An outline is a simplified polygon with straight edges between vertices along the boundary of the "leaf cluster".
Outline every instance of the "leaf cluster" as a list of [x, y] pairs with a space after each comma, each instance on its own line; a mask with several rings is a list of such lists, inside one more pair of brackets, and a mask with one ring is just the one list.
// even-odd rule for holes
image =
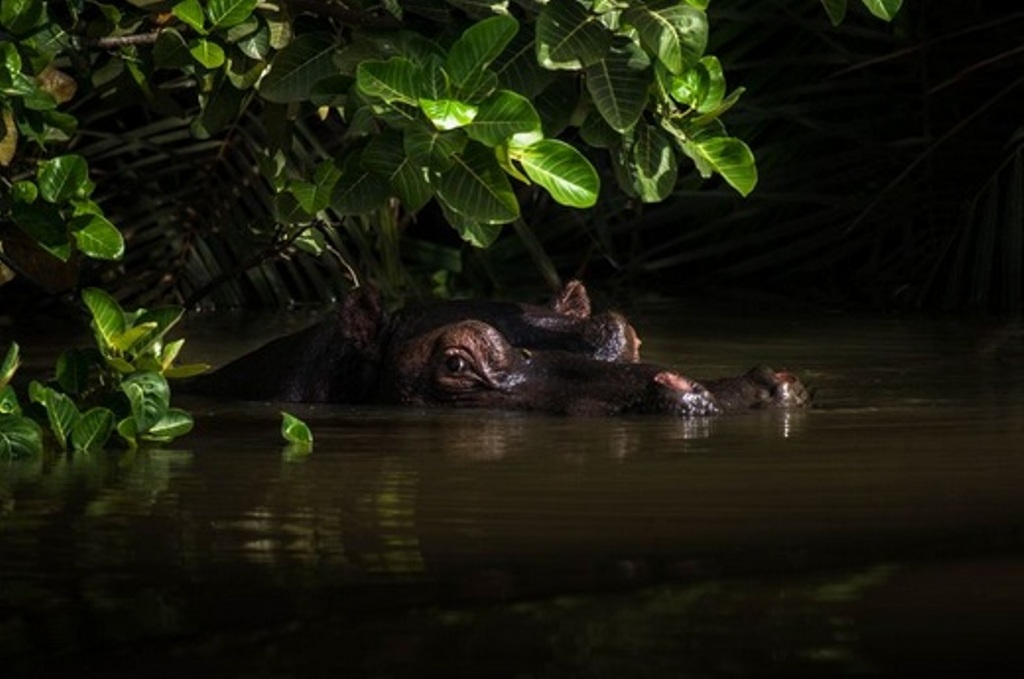
[[185, 340], [164, 341], [166, 334], [181, 318], [183, 311], [179, 306], [127, 312], [108, 294], [98, 289], [90, 288], [83, 291], [83, 300], [90, 312], [95, 347], [66, 349], [57, 360], [54, 378], [46, 384], [33, 380], [27, 388], [28, 404], [22, 407], [11, 381], [19, 362], [19, 346], [12, 342], [0, 367], [0, 454], [14, 455], [37, 452], [43, 448], [43, 423], [59, 450], [89, 451], [103, 448], [115, 433], [125, 445], [133, 449], [142, 443], [167, 443], [191, 430], [194, 421], [187, 412], [171, 406], [168, 380], [193, 376], [205, 371], [207, 366], [199, 364], [176, 365], [175, 361]]

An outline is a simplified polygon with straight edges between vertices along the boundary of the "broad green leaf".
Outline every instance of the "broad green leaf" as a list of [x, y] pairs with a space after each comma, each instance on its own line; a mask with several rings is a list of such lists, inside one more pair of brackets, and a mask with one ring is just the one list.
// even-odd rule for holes
[[111, 338], [111, 347], [120, 353], [128, 353], [138, 344], [156, 330], [156, 323], [150, 322], [148, 323], [135, 324], [127, 328], [125, 332]]
[[8, 384], [0, 388], [0, 414], [21, 415], [21, 408], [13, 385]]
[[641, 202], [653, 203], [660, 202], [670, 195], [675, 185], [678, 175], [678, 165], [670, 138], [661, 130], [642, 122], [636, 128], [632, 150], [632, 164], [633, 185]]
[[623, 12], [622, 21], [636, 28], [642, 45], [649, 54], [653, 55], [674, 74], [679, 74], [688, 66], [694, 64], [703, 55], [708, 39], [708, 22], [704, 12], [681, 3], [667, 4], [663, 2], [635, 4]]
[[679, 75], [674, 75], [659, 66], [658, 72], [659, 78], [674, 100], [702, 113], [713, 111], [721, 104], [725, 94], [726, 83], [721, 65], [715, 56], [706, 56]]
[[100, 350], [106, 355], [114, 338], [124, 333], [127, 323], [124, 311], [114, 298], [102, 290], [95, 288], [86, 288], [82, 293], [82, 299], [90, 311], [92, 318], [91, 324], [96, 334]]
[[510, 222], [519, 216], [519, 204], [506, 176], [502, 171], [491, 151], [482, 145], [470, 143], [463, 153], [454, 156], [452, 166], [441, 175], [437, 185], [437, 195], [445, 200], [447, 205], [470, 220], [485, 224], [497, 224]]
[[299, 36], [274, 56], [268, 72], [259, 85], [259, 93], [270, 102], [283, 103], [301, 101], [307, 99], [317, 81], [337, 73], [332, 61], [336, 50], [334, 38], [330, 34], [322, 33], [310, 33]]
[[152, 441], [167, 442], [188, 433], [194, 426], [193, 417], [188, 413], [178, 408], [169, 408], [159, 421], [142, 434], [141, 438]]
[[417, 162], [404, 151], [403, 134], [392, 130], [386, 130], [372, 139], [362, 153], [361, 162], [364, 167], [384, 177], [397, 194], [406, 210], [413, 213], [425, 206], [434, 193], [429, 180], [429, 169], [421, 163]]
[[80, 413], [72, 400], [66, 395], [34, 381], [30, 385], [29, 393], [32, 401], [43, 406], [46, 412], [50, 428], [62, 450], [67, 450], [70, 433], [80, 417]]
[[288, 443], [294, 443], [311, 445], [313, 442], [313, 436], [311, 431], [307, 424], [297, 417], [285, 411], [282, 411], [281, 435]]
[[474, 221], [459, 213], [446, 203], [443, 198], [439, 197], [439, 205], [446, 220], [465, 242], [476, 248], [487, 248], [497, 240], [503, 228], [501, 224], [485, 224]]
[[159, 350], [160, 343], [168, 331], [179, 322], [184, 314], [184, 309], [179, 306], [161, 306], [142, 312], [134, 322], [134, 328], [142, 327], [147, 329], [145, 333], [141, 335], [125, 349], [135, 355], [146, 353], [156, 354]]
[[875, 16], [884, 20], [889, 21], [893, 19], [900, 8], [902, 4], [902, 0], [861, 0], [866, 8]]
[[370, 213], [382, 207], [391, 194], [390, 188], [381, 181], [379, 176], [364, 168], [359, 161], [358, 154], [353, 153], [343, 163], [343, 171], [332, 192], [331, 207], [343, 215]]
[[493, 64], [502, 88], [516, 92], [528, 98], [534, 97], [546, 87], [554, 76], [552, 72], [542, 67], [537, 58], [537, 51], [532, 31], [521, 31], [515, 35], [506, 50]]
[[271, 50], [270, 37], [270, 29], [267, 23], [260, 19], [257, 31], [247, 35], [239, 40], [236, 44], [240, 51], [250, 58], [259, 61], [265, 60], [269, 55]]
[[42, 0], [0, 0], [0, 25], [16, 37], [30, 32], [44, 21], [46, 14], [46, 3]]
[[451, 130], [467, 126], [475, 119], [478, 110], [476, 106], [456, 100], [450, 99], [431, 100], [420, 98], [418, 102], [419, 107], [435, 127], [440, 130]]
[[445, 60], [444, 67], [456, 88], [462, 88], [472, 79], [484, 71], [505, 48], [519, 29], [518, 22], [510, 16], [499, 14], [480, 21], [469, 28], [453, 43]]
[[172, 13], [182, 21], [190, 26], [198, 32], [202, 34], [206, 33], [204, 28], [205, 20], [203, 10], [199, 0], [183, 0], [172, 7]]
[[16, 458], [17, 457], [37, 455], [43, 451], [42, 439], [42, 432], [38, 424], [27, 418], [11, 414], [0, 414], [0, 457]]
[[69, 223], [71, 233], [75, 239], [78, 249], [87, 256], [95, 259], [120, 260], [124, 253], [124, 241], [121, 234], [115, 226], [103, 216], [91, 214], [87, 214], [73, 217]]
[[70, 242], [65, 221], [58, 208], [52, 204], [39, 201], [31, 204], [16, 202], [11, 206], [11, 219], [20, 229], [33, 238], [36, 243], [58, 259], [65, 262], [69, 259], [71, 252]]
[[18, 343], [12, 341], [3, 359], [0, 363], [0, 388], [5, 387], [12, 379], [20, 364], [19, 353], [20, 351]]
[[87, 452], [101, 449], [106, 443], [114, 429], [115, 415], [110, 409], [103, 407], [95, 407], [82, 414], [75, 424], [71, 432], [70, 439], [72, 449], [76, 451]]
[[611, 44], [612, 34], [605, 26], [598, 15], [592, 14], [581, 4], [575, 0], [550, 0], [540, 11], [536, 24], [536, 52], [538, 61], [547, 69], [578, 70], [604, 57]]
[[514, 137], [514, 145], [526, 146], [536, 141], [543, 136], [539, 115], [530, 100], [514, 92], [502, 90], [497, 92], [480, 106], [478, 112], [471, 125], [467, 126], [466, 132], [471, 138], [484, 144], [493, 147], [508, 143]]
[[455, 154], [461, 153], [466, 146], [468, 138], [463, 130], [441, 131], [425, 124], [413, 124], [403, 130], [403, 148], [412, 160], [420, 165], [429, 167], [433, 171], [439, 172], [448, 169], [452, 165]]
[[156, 372], [138, 372], [130, 375], [122, 382], [121, 388], [128, 398], [132, 415], [138, 435], [144, 434], [157, 424], [168, 412], [170, 397], [170, 390], [165, 378]]
[[579, 129], [580, 138], [588, 145], [595, 148], [610, 148], [622, 142], [622, 134], [612, 129], [598, 111], [591, 108]]
[[[719, 136], [709, 138], [684, 142], [682, 148], [687, 155], [694, 159], [699, 170], [702, 166], [702, 162], [719, 174], [735, 189], [743, 196], [748, 195], [757, 184], [757, 173], [753, 154], [744, 142], [735, 138]], [[702, 175], [707, 177], [707, 173], [702, 170]]]
[[158, 35], [152, 51], [154, 64], [157, 68], [166, 69], [180, 69], [192, 64], [193, 59], [186, 41], [176, 29], [165, 28]]
[[421, 71], [413, 62], [401, 57], [395, 57], [385, 61], [367, 61], [360, 63], [356, 71], [356, 81], [359, 91], [369, 97], [380, 99], [388, 103], [397, 102], [418, 106], [419, 93], [421, 89]]
[[227, 28], [239, 24], [247, 19], [258, 4], [258, 0], [209, 0], [206, 13], [213, 28], [218, 29]]
[[138, 445], [137, 441], [139, 433], [134, 417], [129, 416], [117, 422], [116, 431], [128, 445], [131, 450], [137, 449]]
[[833, 26], [837, 26], [841, 24], [845, 17], [847, 10], [847, 4], [846, 0], [821, 0], [823, 6]]
[[592, 207], [596, 202], [600, 188], [600, 181], [596, 171], [586, 158], [574, 147], [559, 140], [546, 139], [535, 143], [521, 151], [515, 156], [531, 180], [545, 188], [556, 202], [567, 206], [581, 208]]
[[595, 105], [610, 126], [617, 131], [624, 132], [632, 128], [647, 105], [652, 74], [647, 56], [632, 43], [615, 47], [604, 57], [586, 68], [586, 85]]
[[331, 197], [336, 185], [342, 174], [342, 170], [334, 160], [324, 160], [317, 168], [313, 181], [296, 181], [289, 184], [288, 190], [293, 194], [301, 207], [308, 215], [314, 215], [327, 208], [331, 201]]
[[216, 43], [205, 38], [196, 38], [188, 42], [189, 52], [196, 61], [205, 68], [210, 69], [218, 69], [225, 63], [225, 53], [222, 47]]
[[88, 166], [85, 159], [78, 155], [64, 155], [41, 162], [37, 171], [37, 181], [40, 193], [43, 199], [51, 203], [62, 203], [92, 187], [88, 177]]
[[199, 99], [201, 106], [201, 111], [199, 115], [194, 117], [190, 126], [190, 130], [197, 139], [207, 139], [237, 121], [247, 97], [246, 93], [235, 87], [230, 73], [226, 69], [218, 71], [213, 75], [209, 90], [200, 94]]
[[56, 380], [63, 391], [71, 395], [79, 395], [85, 390], [91, 365], [87, 352], [72, 347], [62, 352], [56, 363]]

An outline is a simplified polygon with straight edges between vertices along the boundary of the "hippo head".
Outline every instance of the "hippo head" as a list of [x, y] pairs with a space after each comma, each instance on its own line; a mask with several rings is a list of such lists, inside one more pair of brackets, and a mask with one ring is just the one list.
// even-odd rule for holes
[[[540, 411], [552, 413], [604, 415], [632, 412], [663, 413], [677, 415], [708, 415], [719, 411], [715, 400], [703, 387], [661, 367], [639, 362], [631, 349], [624, 349], [636, 335], [620, 316], [608, 316], [595, 323], [605, 341], [591, 344], [588, 351], [525, 346], [489, 323], [473, 318], [444, 324], [423, 333], [393, 339], [382, 360], [378, 397], [380, 401], [419, 405], [439, 404], [457, 406]], [[562, 338], [573, 344], [584, 343], [589, 328], [580, 324], [580, 336]]]

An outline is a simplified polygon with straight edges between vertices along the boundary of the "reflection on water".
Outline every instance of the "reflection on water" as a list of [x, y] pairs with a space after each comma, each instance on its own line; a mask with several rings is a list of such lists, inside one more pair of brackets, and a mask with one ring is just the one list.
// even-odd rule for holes
[[314, 454], [297, 459], [281, 454], [276, 406], [193, 401], [198, 427], [181, 449], [0, 461], [0, 657], [15, 675], [83, 674], [177, 676], [201, 666], [233, 676], [536, 676], [703, 676], [718, 674], [892, 673], [1024, 666], [1019, 635], [1024, 609], [1024, 561], [1019, 540], [1024, 522], [1024, 389], [1013, 331], [992, 337], [960, 325], [887, 321], [762, 318], [751, 341], [749, 319], [703, 318], [696, 324], [662, 308], [641, 319], [648, 356], [699, 377], [738, 372], [761, 360], [796, 371], [818, 389], [819, 409], [690, 421], [655, 418], [580, 419], [508, 414], [306, 406], [291, 409], [310, 423], [317, 437]]

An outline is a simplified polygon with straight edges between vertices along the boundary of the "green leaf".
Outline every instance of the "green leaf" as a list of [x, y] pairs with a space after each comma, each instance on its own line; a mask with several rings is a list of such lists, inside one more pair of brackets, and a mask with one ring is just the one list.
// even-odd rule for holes
[[455, 88], [462, 88], [474, 78], [478, 76], [498, 57], [518, 31], [519, 25], [515, 19], [507, 15], [498, 14], [485, 19], [468, 28], [452, 45], [443, 65]]
[[685, 105], [702, 113], [712, 112], [722, 104], [725, 94], [726, 83], [721, 65], [715, 56], [706, 56], [679, 75], [673, 75], [660, 65], [657, 70], [658, 80], [674, 101]]
[[62, 450], [68, 450], [68, 438], [80, 416], [79, 412], [73, 401], [66, 395], [34, 381], [30, 383], [29, 394], [32, 401], [43, 406], [46, 412], [50, 428]]
[[901, 7], [903, 0], [862, 0], [865, 7], [875, 16], [884, 20], [889, 21], [893, 19]]
[[88, 177], [88, 166], [86, 160], [80, 155], [64, 155], [41, 162], [37, 171], [37, 180], [40, 193], [43, 199], [51, 203], [62, 203], [92, 187]]
[[472, 220], [454, 210], [440, 196], [438, 201], [446, 220], [465, 242], [476, 248], [487, 248], [497, 240], [503, 228], [501, 224], [485, 224]]
[[172, 13], [182, 21], [190, 26], [198, 32], [202, 34], [207, 33], [204, 29], [205, 20], [202, 7], [199, 0], [183, 0], [172, 7]]
[[508, 180], [491, 151], [480, 144], [469, 144], [463, 153], [454, 156], [452, 166], [442, 174], [437, 185], [437, 195], [442, 198], [449, 207], [473, 221], [485, 224], [497, 224], [510, 222], [519, 216], [519, 206]]
[[133, 324], [135, 328], [146, 328], [146, 332], [141, 335], [125, 348], [134, 355], [146, 353], [156, 355], [159, 351], [160, 343], [168, 331], [178, 323], [184, 314], [184, 309], [179, 306], [163, 306], [142, 312], [135, 320]]
[[206, 13], [214, 29], [221, 29], [237, 25], [248, 19], [258, 3], [258, 0], [209, 0]]
[[94, 259], [115, 260], [121, 260], [125, 249], [124, 241], [121, 234], [115, 226], [102, 215], [84, 214], [71, 219], [68, 225], [78, 248], [83, 254]]
[[12, 379], [20, 364], [19, 354], [20, 350], [17, 342], [11, 342], [6, 354], [0, 364], [0, 388], [5, 387]]
[[622, 22], [636, 28], [643, 48], [652, 55], [674, 74], [679, 74], [688, 66], [694, 64], [703, 55], [708, 39], [708, 22], [704, 12], [681, 3], [652, 2], [635, 5], [625, 10], [622, 15]]
[[38, 424], [30, 419], [16, 415], [8, 414], [0, 414], [0, 457], [6, 456], [10, 458], [37, 455], [43, 451], [42, 438], [42, 432]]
[[13, 385], [8, 384], [0, 388], [0, 414], [20, 415], [22, 411], [15, 391]]
[[194, 426], [193, 417], [188, 413], [178, 408], [169, 408], [163, 416], [149, 430], [142, 434], [142, 438], [152, 441], [167, 442], [188, 433]]
[[114, 429], [115, 417], [113, 411], [104, 407], [95, 407], [82, 414], [73, 427], [70, 437], [72, 450], [83, 452], [87, 452], [101, 449], [106, 443]]
[[266, 100], [277, 103], [284, 103], [300, 101], [308, 99], [317, 81], [335, 74], [336, 69], [332, 61], [336, 50], [334, 38], [328, 33], [310, 33], [299, 36], [274, 56], [270, 65], [270, 69], [259, 85], [259, 92]]
[[377, 175], [363, 167], [359, 160], [358, 154], [353, 153], [343, 161], [343, 171], [332, 192], [331, 207], [343, 215], [369, 213], [382, 207], [390, 195], [390, 187], [384, 184]]
[[134, 324], [123, 333], [111, 338], [111, 347], [120, 353], [127, 353], [131, 350], [152, 332], [156, 330], [156, 323], [148, 323]]
[[385, 61], [368, 60], [360, 63], [356, 71], [356, 79], [357, 87], [361, 93], [369, 97], [380, 99], [388, 103], [397, 102], [418, 106], [421, 73], [419, 68], [409, 60], [401, 57], [395, 57]]
[[71, 348], [62, 352], [56, 363], [56, 380], [63, 391], [72, 395], [80, 395], [86, 388], [91, 363], [88, 357], [88, 353], [76, 348]]
[[[699, 169], [705, 164], [719, 174], [735, 189], [743, 196], [748, 195], [757, 184], [757, 173], [753, 154], [744, 142], [735, 138], [720, 136], [714, 136], [704, 139], [687, 141], [682, 144], [683, 151], [694, 160]], [[707, 173], [702, 170], [702, 175], [707, 177]]]
[[117, 432], [128, 445], [131, 450], [135, 450], [138, 446], [137, 440], [139, 432], [134, 417], [128, 416], [117, 423], [116, 428]]
[[833, 26], [837, 26], [841, 24], [845, 17], [847, 10], [847, 4], [846, 0], [821, 0], [827, 14]]
[[225, 53], [222, 47], [216, 43], [204, 38], [196, 38], [188, 42], [189, 51], [191, 55], [199, 64], [208, 69], [218, 69], [225, 63]]
[[581, 4], [573, 0], [550, 0], [540, 11], [536, 24], [536, 52], [538, 61], [546, 68], [553, 70], [578, 70], [602, 58], [611, 46], [612, 34], [605, 26], [598, 15], [592, 14]]
[[559, 140], [546, 139], [535, 143], [519, 152], [516, 157], [531, 180], [545, 188], [556, 202], [570, 207], [585, 208], [592, 207], [596, 202], [600, 188], [600, 181], [597, 172], [589, 162], [577, 149], [566, 143]]
[[631, 42], [610, 51], [606, 57], [597, 61], [586, 68], [586, 85], [596, 107], [611, 127], [621, 133], [631, 129], [647, 105], [649, 87], [652, 81], [652, 74], [647, 56]]
[[313, 441], [313, 436], [311, 431], [307, 424], [297, 417], [287, 412], [282, 411], [281, 435], [287, 442], [292, 443], [312, 445]]
[[406, 210], [413, 213], [424, 207], [434, 193], [429, 180], [429, 169], [424, 165], [414, 160], [404, 149], [404, 136], [397, 131], [387, 130], [372, 139], [362, 153], [361, 162], [364, 167], [384, 177], [397, 194]]
[[678, 175], [678, 165], [670, 138], [661, 130], [641, 122], [636, 128], [635, 140], [632, 149], [632, 163], [633, 185], [641, 202], [653, 203], [662, 201], [670, 195], [675, 185]]
[[473, 139], [491, 147], [509, 143], [519, 146], [527, 146], [543, 137], [539, 115], [530, 100], [514, 92], [500, 90], [479, 106], [478, 112], [472, 123], [466, 129], [466, 133]]
[[86, 288], [82, 293], [82, 299], [90, 311], [92, 318], [91, 326], [97, 336], [97, 343], [102, 353], [106, 356], [112, 346], [113, 340], [124, 333], [127, 323], [124, 311], [114, 298], [102, 290], [95, 288]]
[[435, 127], [440, 130], [450, 130], [464, 127], [472, 123], [476, 116], [478, 111], [476, 106], [453, 99], [442, 99], [436, 100], [420, 98], [418, 102], [419, 107]]
[[42, 24], [46, 16], [46, 3], [42, 0], [0, 0], [0, 25], [14, 35], [18, 36], [29, 33], [35, 28]]
[[157, 372], [147, 371], [132, 374], [125, 378], [121, 385], [122, 390], [128, 398], [137, 434], [141, 435], [146, 433], [158, 423], [168, 412], [170, 397], [170, 391], [166, 379]]
[[321, 162], [317, 167], [314, 173], [313, 181], [309, 182], [294, 181], [289, 187], [289, 191], [295, 196], [303, 210], [312, 215], [327, 208], [330, 203], [333, 190], [342, 175], [342, 170], [334, 160], [330, 159]]
[[468, 139], [467, 134], [460, 130], [445, 132], [424, 124], [413, 124], [403, 130], [403, 149], [413, 161], [419, 165], [428, 167], [439, 172], [448, 169], [452, 165], [454, 155], [462, 152], [466, 146]]
[[32, 204], [16, 202], [11, 206], [11, 217], [13, 222], [39, 245], [59, 260], [66, 262], [70, 258], [71, 250], [66, 224], [58, 208], [52, 204], [38, 201]]
[[178, 31], [174, 29], [166, 28], [160, 32], [153, 47], [153, 58], [154, 66], [163, 69], [180, 69], [190, 65], [193, 59], [186, 41]]

